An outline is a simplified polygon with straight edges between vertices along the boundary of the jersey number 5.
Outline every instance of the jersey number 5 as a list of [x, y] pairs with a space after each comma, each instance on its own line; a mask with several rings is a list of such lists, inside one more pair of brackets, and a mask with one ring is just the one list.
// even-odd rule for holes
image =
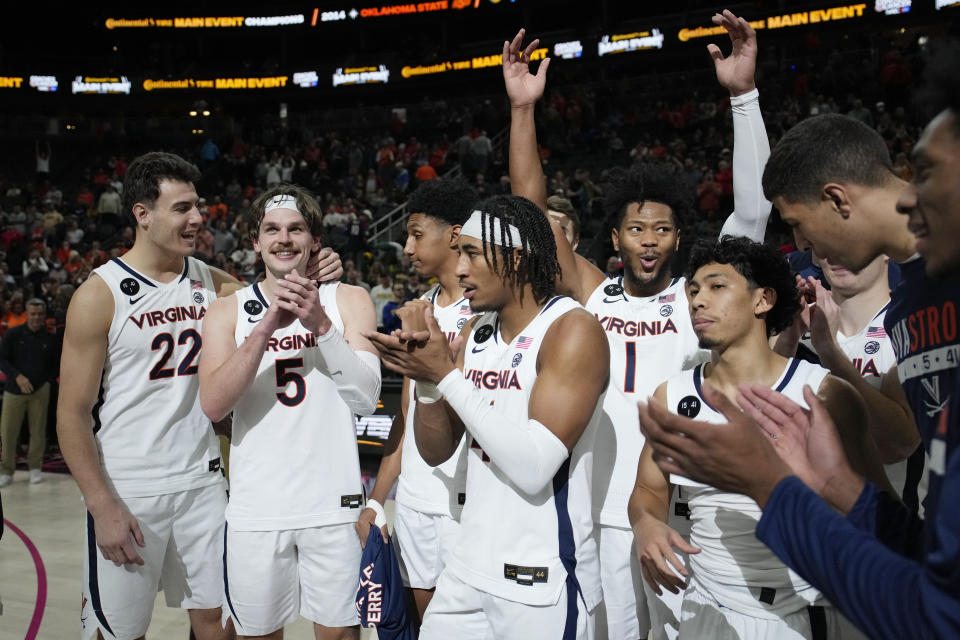
[[[276, 393], [277, 399], [286, 406], [291, 407], [297, 406], [304, 400], [306, 391], [305, 380], [302, 375], [289, 369], [301, 368], [304, 366], [303, 358], [293, 358], [289, 359], [280, 359], [276, 360], [276, 385], [284, 390]], [[286, 388], [291, 382], [294, 383], [294, 395], [289, 397], [286, 393]]]
[[[171, 333], [162, 333], [155, 336], [151, 345], [152, 351], [163, 350], [160, 358], [149, 372], [149, 380], [155, 380], [174, 377], [174, 367], [165, 367], [173, 355], [174, 349], [174, 339]], [[176, 342], [179, 346], [184, 346], [190, 341], [190, 348], [180, 362], [176, 369], [176, 375], [180, 376], [195, 375], [199, 369], [195, 362], [201, 348], [202, 340], [200, 335], [195, 329], [186, 329], [179, 336]]]

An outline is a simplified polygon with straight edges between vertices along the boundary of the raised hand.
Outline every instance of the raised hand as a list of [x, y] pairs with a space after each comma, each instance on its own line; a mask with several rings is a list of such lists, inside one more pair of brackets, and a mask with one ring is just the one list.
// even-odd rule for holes
[[507, 93], [512, 107], [521, 107], [532, 106], [543, 95], [546, 81], [546, 73], [551, 59], [546, 58], [541, 62], [535, 75], [529, 72], [530, 57], [539, 44], [539, 39], [535, 39], [527, 45], [526, 49], [521, 48], [526, 29], [521, 29], [511, 42], [504, 41], [502, 57], [504, 81]]
[[811, 277], [808, 280], [808, 286], [812, 288], [815, 294], [816, 305], [811, 307], [810, 324], [811, 341], [815, 350], [819, 353], [824, 353], [830, 350], [839, 350], [839, 346], [836, 340], [836, 335], [839, 327], [840, 309], [829, 291], [825, 290], [820, 281]]
[[708, 51], [714, 62], [718, 81], [722, 86], [729, 90], [732, 96], [738, 96], [755, 89], [755, 71], [758, 48], [755, 31], [745, 19], [737, 17], [727, 9], [711, 18], [714, 23], [725, 28], [733, 46], [729, 56], [725, 57], [719, 47], [712, 43], [707, 45]]

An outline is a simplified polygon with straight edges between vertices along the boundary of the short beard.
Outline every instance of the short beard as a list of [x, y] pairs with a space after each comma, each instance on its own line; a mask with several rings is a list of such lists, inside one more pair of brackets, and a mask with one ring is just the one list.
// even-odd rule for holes
[[698, 344], [699, 348], [707, 350], [713, 350], [719, 347], [721, 345], [714, 340], [706, 337], [698, 337]]

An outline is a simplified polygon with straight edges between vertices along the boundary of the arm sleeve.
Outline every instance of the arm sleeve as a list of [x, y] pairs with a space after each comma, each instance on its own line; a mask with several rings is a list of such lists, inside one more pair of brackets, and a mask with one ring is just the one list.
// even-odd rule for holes
[[[871, 638], [943, 638], [960, 636], [960, 511], [950, 508], [939, 511], [944, 520], [939, 527], [949, 543], [929, 554], [923, 564], [896, 554], [871, 535], [855, 528], [851, 523], [831, 509], [796, 477], [789, 477], [779, 483], [768, 500], [756, 532], [759, 539], [769, 546], [780, 559], [825, 595], [842, 613]], [[945, 484], [940, 505], [955, 505], [960, 498], [960, 475], [956, 475], [950, 492]], [[960, 474], [960, 465], [955, 465], [954, 472]]]
[[720, 237], [729, 236], [746, 237], [758, 242], [763, 241], [772, 205], [764, 196], [762, 188], [763, 171], [770, 154], [770, 148], [759, 104], [759, 91], [755, 89], [751, 92], [730, 98], [734, 133], [733, 171], [734, 212], [728, 217], [723, 226]]
[[541, 423], [535, 420], [523, 420], [496, 410], [474, 385], [464, 378], [462, 371], [454, 368], [437, 386], [449, 405], [463, 421], [465, 429], [470, 433], [493, 463], [523, 492], [533, 495], [544, 489], [552, 480], [570, 453], [560, 439]]
[[371, 414], [375, 411], [381, 388], [381, 376], [378, 357], [374, 354], [364, 351], [356, 351], [351, 348], [340, 331], [332, 326], [325, 335], [317, 336], [317, 347], [326, 364], [327, 370], [336, 387], [339, 394], [354, 413], [364, 416]]

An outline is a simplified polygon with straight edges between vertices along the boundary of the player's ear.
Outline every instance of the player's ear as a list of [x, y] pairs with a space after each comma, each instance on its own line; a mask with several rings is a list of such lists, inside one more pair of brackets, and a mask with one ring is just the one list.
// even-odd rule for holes
[[138, 227], [142, 226], [146, 229], [149, 225], [149, 217], [150, 211], [143, 203], [138, 202], [133, 205], [132, 210], [133, 215]]
[[456, 250], [458, 248], [458, 244], [461, 228], [460, 224], [450, 226], [448, 233], [448, 240], [449, 246], [452, 250]]
[[772, 287], [765, 287], [757, 289], [756, 299], [754, 304], [755, 308], [755, 314], [758, 315], [769, 312], [775, 305], [777, 300], [777, 295], [776, 290]]
[[615, 253], [620, 253], [619, 242], [619, 230], [616, 226], [611, 229], [611, 239], [613, 247]]
[[315, 254], [319, 252], [322, 247], [322, 239], [318, 236], [314, 236], [311, 247], [311, 254]]
[[837, 183], [827, 183], [823, 188], [821, 199], [829, 204], [832, 212], [840, 215], [845, 219], [849, 217], [852, 209], [852, 203], [850, 191], [845, 185]]

